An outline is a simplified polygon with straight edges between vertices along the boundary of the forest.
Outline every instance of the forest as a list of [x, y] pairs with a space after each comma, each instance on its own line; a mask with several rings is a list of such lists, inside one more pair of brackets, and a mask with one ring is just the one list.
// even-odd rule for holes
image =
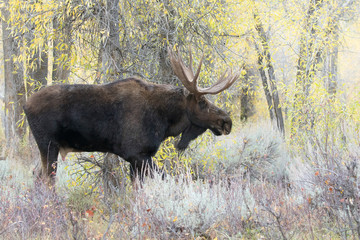
[[[0, 239], [356, 239], [360, 239], [360, 79], [360, 1], [354, 0], [121, 0], [0, 0], [1, 27], [0, 58]], [[129, 176], [129, 164], [116, 155], [96, 152], [84, 153], [69, 153], [64, 161], [58, 161], [58, 171], [54, 188], [35, 181], [34, 173], [40, 166], [40, 154], [22, 108], [30, 96], [46, 86], [58, 84], [103, 84], [130, 77], [135, 77], [151, 83], [183, 86], [173, 71], [168, 56], [168, 47], [179, 49], [183, 59], [187, 62], [191, 51], [195, 67], [202, 60], [202, 68], [198, 85], [205, 88], [213, 84], [226, 69], [240, 72], [240, 77], [230, 88], [216, 95], [207, 96], [215, 105], [230, 113], [233, 125], [230, 135], [216, 136], [209, 130], [195, 139], [185, 151], [179, 152], [175, 147], [178, 137], [164, 140], [153, 160], [166, 173], [166, 177], [156, 175], [145, 179], [143, 183], [134, 186]]]

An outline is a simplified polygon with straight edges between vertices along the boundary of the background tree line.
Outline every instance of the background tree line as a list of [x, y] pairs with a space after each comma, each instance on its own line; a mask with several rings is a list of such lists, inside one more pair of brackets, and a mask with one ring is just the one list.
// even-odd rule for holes
[[[22, 107], [27, 97], [45, 85], [60, 83], [103, 83], [130, 76], [137, 76], [150, 81], [161, 83], [179, 84], [173, 74], [167, 56], [167, 47], [175, 45], [186, 51], [190, 45], [197, 59], [204, 53], [206, 66], [202, 73], [203, 85], [212, 82], [223, 69], [229, 66], [233, 68], [243, 68], [242, 78], [226, 99], [218, 100], [233, 109], [240, 118], [245, 120], [257, 111], [272, 121], [284, 135], [301, 142], [301, 135], [328, 126], [330, 119], [341, 121], [336, 115], [344, 106], [342, 102], [344, 95], [339, 76], [339, 60], [339, 51], [345, 50], [346, 42], [344, 38], [349, 31], [357, 31], [358, 2], [354, 0], [264, 1], [247, 0], [241, 1], [221, 1], [203, 0], [199, 1], [153, 0], [124, 1], [118, 0], [99, 1], [91, 0], [37, 0], [29, 1], [3, 0], [1, 4], [1, 10], [3, 45], [3, 102], [2, 121], [8, 147], [16, 145], [26, 134]], [[331, 113], [325, 114], [322, 105], [326, 105]], [[266, 106], [268, 113], [265, 116], [261, 106]], [[328, 141], [329, 136], [324, 136], [323, 141]], [[346, 75], [343, 80], [346, 85]], [[356, 103], [356, 96], [352, 99]]]

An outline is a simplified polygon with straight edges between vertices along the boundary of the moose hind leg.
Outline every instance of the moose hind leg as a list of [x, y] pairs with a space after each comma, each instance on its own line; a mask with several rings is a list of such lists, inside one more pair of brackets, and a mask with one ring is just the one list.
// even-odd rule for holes
[[47, 145], [44, 144], [40, 146], [39, 147], [41, 158], [41, 172], [40, 170], [37, 177], [46, 180], [50, 185], [54, 185], [55, 183], [55, 179], [57, 167], [57, 159], [59, 151], [59, 146], [53, 142], [49, 141]]

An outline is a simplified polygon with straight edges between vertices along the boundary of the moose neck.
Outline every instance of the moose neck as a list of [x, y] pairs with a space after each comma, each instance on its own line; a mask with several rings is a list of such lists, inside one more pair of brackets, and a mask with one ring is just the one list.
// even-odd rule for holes
[[197, 125], [193, 123], [189, 116], [189, 102], [188, 98], [190, 93], [185, 89], [175, 88], [176, 89], [171, 89], [171, 93], [167, 97], [165, 92], [162, 93], [161, 98], [162, 100], [166, 99], [166, 108], [168, 123], [168, 128], [165, 137], [173, 136], [177, 136], [181, 134], [181, 138], [176, 145], [177, 150], [184, 150], [188, 146], [191, 141], [203, 133], [208, 129]]
[[188, 119], [186, 107], [187, 107], [186, 100], [186, 96], [187, 94], [185, 89], [179, 88], [178, 88], [176, 92], [177, 94], [173, 95], [167, 102], [168, 115], [169, 127], [167, 131], [166, 137], [173, 136], [177, 136], [179, 135], [187, 129], [191, 124], [190, 120]]
[[190, 124], [182, 133], [181, 138], [176, 144], [176, 148], [181, 151], [185, 150], [188, 146], [190, 142], [196, 138], [207, 130], [206, 128], [202, 128], [192, 124]]
[[188, 100], [190, 92], [184, 89], [183, 93], [183, 101], [177, 102], [181, 104], [175, 104], [171, 108], [177, 112], [176, 122], [170, 123], [170, 130], [171, 136], [177, 136], [181, 134], [181, 138], [176, 144], [176, 148], [181, 151], [185, 150], [189, 144], [189, 143], [207, 130], [208, 129], [197, 125], [193, 123], [189, 115], [189, 100]]
[[185, 150], [191, 141], [196, 138], [207, 130], [206, 128], [203, 128], [195, 125], [191, 123], [187, 116], [186, 111], [183, 111], [183, 113], [181, 117], [178, 122], [174, 123], [169, 127], [167, 137], [170, 136], [177, 136], [181, 134], [181, 138], [180, 139], [176, 144], [176, 148], [181, 151]]

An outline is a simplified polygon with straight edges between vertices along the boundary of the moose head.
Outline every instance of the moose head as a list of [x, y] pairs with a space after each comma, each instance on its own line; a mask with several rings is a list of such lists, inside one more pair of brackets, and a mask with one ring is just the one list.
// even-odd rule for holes
[[[191, 49], [189, 49], [189, 66], [186, 66], [179, 53], [174, 53], [169, 46], [168, 51], [171, 65], [175, 74], [189, 92], [186, 97], [188, 117], [192, 124], [205, 130], [210, 129], [214, 134], [218, 136], [223, 134], [228, 135], [231, 131], [232, 125], [232, 121], [229, 115], [221, 109], [217, 107], [203, 96], [209, 94], [217, 94], [227, 89], [238, 79], [240, 72], [238, 71], [232, 74], [230, 69], [224, 72], [215, 84], [207, 88], [201, 88], [197, 86], [197, 81], [198, 81], [202, 65], [203, 55], [201, 59], [195, 74], [193, 68]], [[180, 148], [183, 149], [187, 146], [180, 144]]]

